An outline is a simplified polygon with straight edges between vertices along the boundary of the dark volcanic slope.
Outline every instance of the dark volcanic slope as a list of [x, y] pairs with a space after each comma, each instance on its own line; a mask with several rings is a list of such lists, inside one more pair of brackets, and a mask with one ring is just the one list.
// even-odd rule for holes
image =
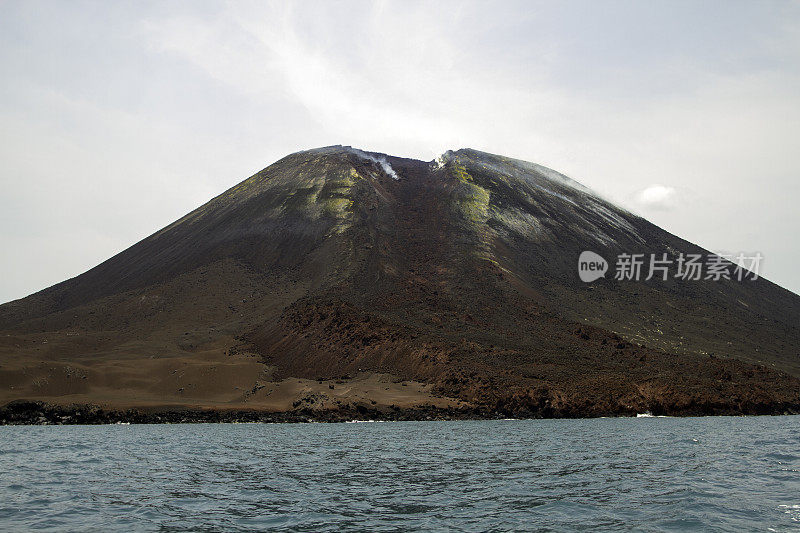
[[[338, 146], [289, 155], [164, 229], [82, 275], [0, 308], [0, 399], [33, 398], [130, 404], [270, 405], [266, 385], [290, 377], [325, 379], [370, 372], [430, 383], [434, 391], [490, 409], [519, 414], [605, 414], [651, 410], [676, 413], [771, 412], [800, 406], [800, 357], [800, 297], [766, 281], [615, 281], [610, 277], [586, 285], [577, 278], [577, 258], [582, 250], [592, 250], [613, 261], [618, 253], [700, 253], [704, 251], [603, 200], [568, 178], [538, 165], [471, 150], [448, 152], [433, 163], [368, 154]], [[356, 401], [344, 394], [338, 401]]]

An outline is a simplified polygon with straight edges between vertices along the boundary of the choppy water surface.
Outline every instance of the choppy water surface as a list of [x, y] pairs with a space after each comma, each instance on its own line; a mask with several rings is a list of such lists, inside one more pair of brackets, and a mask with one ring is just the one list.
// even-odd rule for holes
[[0, 530], [160, 530], [164, 531], [269, 529], [394, 531], [399, 530], [553, 530], [588, 529], [800, 531], [800, 417], [758, 417], [754, 418], [633, 419], [253, 425], [175, 425], [0, 427]]

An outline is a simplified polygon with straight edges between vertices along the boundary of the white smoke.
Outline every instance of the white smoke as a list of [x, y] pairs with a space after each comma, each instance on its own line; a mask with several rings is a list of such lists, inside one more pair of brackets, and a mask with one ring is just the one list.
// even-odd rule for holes
[[399, 180], [400, 179], [396, 172], [393, 169], [385, 157], [376, 158], [376, 157], [370, 154], [364, 152], [358, 149], [350, 148], [353, 153], [362, 159], [370, 161], [379, 165], [385, 173], [395, 180]]

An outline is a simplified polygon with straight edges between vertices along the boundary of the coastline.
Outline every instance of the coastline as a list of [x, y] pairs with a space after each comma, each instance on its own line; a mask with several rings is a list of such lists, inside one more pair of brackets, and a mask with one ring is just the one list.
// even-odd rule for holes
[[[574, 410], [564, 411], [545, 409], [535, 412], [527, 410], [515, 411], [468, 406], [456, 407], [441, 407], [426, 405], [413, 407], [377, 408], [370, 406], [356, 405], [320, 410], [304, 408], [287, 411], [268, 411], [253, 409], [208, 409], [192, 407], [109, 409], [87, 404], [63, 406], [37, 401], [16, 400], [0, 407], [0, 425], [92, 425], [129, 424], [230, 423], [335, 423], [377, 421], [429, 421], [527, 419], [568, 419], [616, 417], [635, 417], [642, 414], [634, 411], [603, 412]], [[648, 415], [675, 417], [790, 415], [800, 414], [800, 404], [748, 405], [738, 409], [722, 406], [708, 406], [677, 409], [656, 409], [648, 411]]]

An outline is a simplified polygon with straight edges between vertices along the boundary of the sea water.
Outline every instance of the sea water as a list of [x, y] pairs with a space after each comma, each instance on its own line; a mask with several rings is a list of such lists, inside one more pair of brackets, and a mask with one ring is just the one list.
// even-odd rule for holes
[[0, 427], [0, 530], [100, 531], [227, 531], [276, 529], [306, 531], [395, 531], [418, 530], [483, 531], [645, 530], [800, 531], [800, 416], [774, 417], [640, 418], [619, 419], [365, 423], [359, 424], [226, 424]]

